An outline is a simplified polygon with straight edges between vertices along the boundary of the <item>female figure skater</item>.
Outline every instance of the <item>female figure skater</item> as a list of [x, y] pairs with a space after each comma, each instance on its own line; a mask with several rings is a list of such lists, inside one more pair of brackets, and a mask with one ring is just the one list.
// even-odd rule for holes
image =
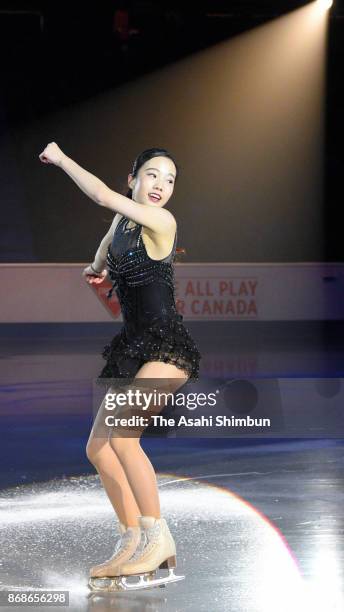
[[[112, 225], [100, 244], [92, 264], [82, 272], [88, 283], [102, 283], [108, 270], [113, 286], [108, 295], [115, 289], [120, 303], [124, 322], [123, 328], [104, 349], [103, 356], [107, 362], [98, 378], [173, 379], [174, 392], [190, 378], [198, 379], [200, 354], [175, 305], [172, 262], [176, 251], [177, 226], [174, 216], [165, 207], [173, 193], [178, 171], [176, 163], [165, 149], [154, 148], [143, 151], [136, 159], [128, 178], [129, 190], [126, 197], [114, 191], [63, 153], [56, 143], [51, 142], [39, 156], [41, 162], [54, 164], [64, 170], [83, 192], [98, 204], [116, 212]], [[110, 588], [141, 588], [176, 580], [172, 569], [176, 564], [176, 550], [174, 541], [166, 522], [161, 516], [156, 476], [152, 465], [141, 446], [139, 437], [132, 438], [109, 434], [108, 439], [96, 437], [97, 418], [92, 429], [86, 449], [87, 456], [98, 472], [102, 483], [118, 517], [121, 536], [113, 557], [90, 570], [90, 587], [98, 590], [97, 579], [112, 578]], [[170, 568], [170, 575], [167, 579], [151, 580], [153, 573], [159, 568]], [[140, 582], [134, 586], [126, 583], [122, 576], [140, 575]], [[102, 412], [104, 400], [98, 413]], [[149, 576], [146, 582], [142, 576]]]

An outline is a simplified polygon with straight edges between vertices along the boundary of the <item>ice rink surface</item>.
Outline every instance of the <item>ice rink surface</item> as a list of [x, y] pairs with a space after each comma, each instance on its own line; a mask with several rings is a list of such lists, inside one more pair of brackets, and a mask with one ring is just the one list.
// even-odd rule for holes
[[[273, 445], [268, 451], [262, 447], [229, 451], [224, 449], [191, 453], [189, 475], [160, 473], [159, 480], [162, 510], [177, 544], [177, 574], [185, 574], [185, 580], [169, 586], [135, 593], [90, 593], [87, 585], [88, 567], [111, 557], [117, 536], [117, 519], [96, 475], [77, 476], [9, 488], [2, 492], [1, 511], [2, 589], [59, 589], [69, 591], [71, 610], [167, 611], [262, 612], [296, 610], [340, 610], [343, 603], [343, 578], [344, 556], [342, 527], [344, 447], [336, 444], [328, 446], [318, 441], [311, 443], [294, 442], [289, 446]], [[173, 457], [174, 466], [184, 463], [185, 456], [180, 452]]]
[[[117, 535], [117, 520], [93, 467], [86, 458], [85, 447], [92, 422], [90, 407], [91, 380], [101, 365], [99, 353], [108, 336], [91, 336], [89, 330], [41, 332], [37, 329], [7, 333], [2, 338], [1, 371], [1, 434], [0, 457], [1, 472], [0, 527], [0, 590], [68, 590], [70, 599], [69, 610], [105, 610], [151, 612], [266, 612], [285, 611], [340, 612], [344, 607], [344, 543], [343, 520], [344, 492], [344, 441], [339, 439], [212, 440], [204, 439], [144, 439], [143, 445], [158, 473], [162, 510], [177, 544], [177, 574], [185, 574], [185, 580], [167, 587], [132, 593], [90, 593], [87, 584], [89, 567], [112, 556]], [[236, 376], [343, 377], [343, 329], [332, 326], [325, 335], [323, 327], [303, 326], [265, 328], [212, 326], [193, 329], [204, 355], [203, 376], [229, 378]], [[52, 606], [29, 606], [31, 610], [51, 610]], [[24, 609], [12, 606], [2, 606], [3, 610]]]

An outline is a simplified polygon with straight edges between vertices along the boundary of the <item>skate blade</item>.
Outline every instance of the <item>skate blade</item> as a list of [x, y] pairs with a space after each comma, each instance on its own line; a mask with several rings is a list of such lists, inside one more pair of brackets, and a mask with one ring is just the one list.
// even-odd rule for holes
[[[133, 586], [139, 583], [134, 583], [124, 584], [123, 580], [123, 576], [105, 576], [103, 577], [89, 577], [88, 585], [92, 592], [111, 592], [129, 590], [128, 586]], [[137, 575], [137, 577], [140, 577], [140, 586], [144, 577], [147, 581], [153, 579], [155, 575], [156, 571], [153, 572], [148, 572], [141, 575]]]
[[158, 587], [162, 588], [166, 586], [167, 584], [183, 580], [186, 576], [178, 576], [174, 574], [173, 568], [169, 568], [169, 575], [166, 577], [157, 578], [153, 578], [154, 572], [144, 574], [134, 575], [139, 577], [139, 582], [128, 582], [127, 579], [129, 577], [121, 576], [118, 583], [122, 590], [137, 590], [154, 588]]
[[89, 588], [94, 592], [112, 592], [124, 590], [118, 585], [120, 577], [90, 577], [88, 583]]

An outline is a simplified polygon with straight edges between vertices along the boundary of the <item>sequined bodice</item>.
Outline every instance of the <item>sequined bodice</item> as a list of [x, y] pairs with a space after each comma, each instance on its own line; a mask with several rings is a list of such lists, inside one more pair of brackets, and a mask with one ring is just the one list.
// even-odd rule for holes
[[176, 309], [174, 295], [174, 278], [173, 261], [176, 249], [176, 233], [171, 253], [162, 260], [152, 260], [147, 253], [141, 234], [142, 226], [138, 225], [132, 228], [128, 228], [129, 219], [122, 217], [116, 228], [112, 242], [109, 246], [107, 254], [107, 264], [110, 278], [114, 284], [108, 294], [110, 298], [115, 288], [121, 306], [122, 314], [126, 323], [135, 326], [145, 322], [149, 322], [152, 318], [159, 315], [176, 315]]

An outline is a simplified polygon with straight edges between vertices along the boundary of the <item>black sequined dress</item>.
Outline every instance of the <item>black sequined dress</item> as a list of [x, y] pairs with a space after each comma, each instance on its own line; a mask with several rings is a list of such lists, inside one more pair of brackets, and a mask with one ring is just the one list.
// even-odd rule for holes
[[201, 356], [189, 332], [183, 323], [183, 316], [176, 311], [174, 291], [174, 276], [173, 261], [176, 250], [176, 233], [171, 253], [162, 260], [153, 260], [148, 255], [141, 234], [141, 224], [128, 229], [129, 219], [123, 216], [117, 226], [111, 243], [108, 248], [106, 261], [110, 278], [114, 284], [107, 297], [111, 297], [113, 290], [115, 290], [120, 303], [124, 324], [121, 330], [104, 349], [103, 354], [106, 363], [98, 379], [111, 378], [132, 378], [144, 363], [150, 361], [161, 361], [173, 364], [187, 372], [191, 380], [199, 377], [199, 363]]

